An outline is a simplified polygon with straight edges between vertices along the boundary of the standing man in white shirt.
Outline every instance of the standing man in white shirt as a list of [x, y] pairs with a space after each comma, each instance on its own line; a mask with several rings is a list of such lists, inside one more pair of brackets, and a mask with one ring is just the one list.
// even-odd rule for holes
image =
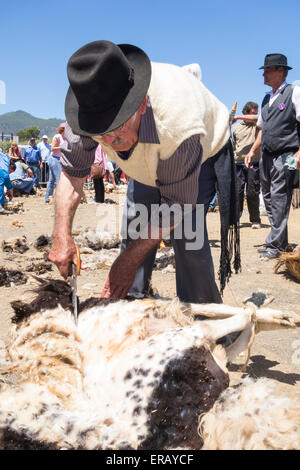
[[264, 65], [259, 68], [263, 69], [264, 84], [273, 88], [266, 95], [262, 103], [261, 111], [257, 124], [261, 129], [245, 160], [246, 167], [250, 167], [257, 149], [262, 145], [262, 157], [260, 161], [260, 175], [262, 191], [267, 213], [271, 226], [271, 230], [266, 239], [265, 248], [258, 250], [264, 259], [272, 259], [278, 257], [280, 253], [285, 250], [288, 244], [288, 234], [287, 227], [296, 169], [292, 170], [288, 168], [287, 162], [291, 156], [295, 157], [296, 167], [300, 169], [300, 87], [289, 85], [286, 81], [287, 74], [291, 67], [287, 65], [287, 57], [282, 54], [268, 54], [265, 58]]
[[51, 147], [49, 143], [48, 142], [48, 138], [47, 134], [42, 136], [42, 141], [38, 144], [38, 148], [39, 148], [41, 153], [43, 165], [42, 176], [42, 183], [46, 183], [48, 180], [49, 176], [48, 157], [50, 156], [51, 152]]

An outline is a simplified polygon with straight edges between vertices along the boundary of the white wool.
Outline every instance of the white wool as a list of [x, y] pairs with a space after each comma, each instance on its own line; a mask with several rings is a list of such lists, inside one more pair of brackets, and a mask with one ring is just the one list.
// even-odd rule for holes
[[99, 250], [103, 248], [108, 249], [117, 247], [120, 243], [120, 238], [117, 233], [105, 232], [98, 231], [90, 228], [86, 228], [79, 233], [75, 238], [75, 242], [81, 247], [85, 247], [86, 246], [94, 250]]
[[[8, 428], [29, 438], [62, 448], [107, 449], [138, 448], [149, 434], [149, 419], [156, 409], [149, 409], [154, 390], [163, 385], [163, 375], [170, 360], [186, 360], [186, 350], [214, 350], [216, 339], [234, 331], [242, 330], [253, 324], [254, 318], [252, 309], [233, 309], [230, 317], [230, 306], [223, 306], [225, 319], [194, 321], [193, 316], [204, 310], [212, 317], [213, 306], [147, 299], [132, 302], [120, 301], [87, 309], [79, 315], [77, 327], [71, 313], [60, 307], [35, 314], [12, 329], [11, 339], [7, 349], [11, 364], [4, 363], [2, 373], [9, 372], [15, 374], [15, 382], [0, 384], [0, 445], [1, 441], [1, 430]], [[292, 414], [286, 411], [291, 404], [287, 398], [278, 398], [269, 382], [259, 382], [245, 381], [240, 389], [226, 391], [201, 422], [205, 448], [229, 448], [234, 445], [238, 448], [260, 448], [260, 444], [272, 448], [299, 448], [299, 441], [295, 436], [297, 429], [299, 434], [299, 412]], [[219, 345], [215, 350], [215, 360], [226, 374], [224, 350]], [[219, 319], [222, 315], [222, 308], [218, 306], [216, 314]], [[258, 406], [262, 411], [257, 413]]]
[[247, 378], [236, 388], [230, 388], [224, 391], [209, 412], [202, 416], [199, 428], [204, 442], [203, 449], [210, 450], [279, 450], [300, 449], [300, 410], [299, 401], [293, 400], [276, 392], [276, 382], [264, 378], [257, 381]]
[[92, 270], [109, 268], [117, 258], [120, 252], [119, 248], [113, 248], [109, 249], [102, 249], [98, 252], [93, 251], [92, 253], [88, 254], [82, 254], [82, 250], [81, 253], [82, 265], [86, 268]]

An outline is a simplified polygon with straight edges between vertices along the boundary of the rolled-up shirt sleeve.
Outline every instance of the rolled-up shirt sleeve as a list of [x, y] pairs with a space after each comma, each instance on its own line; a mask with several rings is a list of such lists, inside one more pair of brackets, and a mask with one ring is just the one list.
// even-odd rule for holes
[[161, 196], [161, 203], [165, 203], [169, 205], [176, 204], [184, 205], [185, 204], [191, 204], [195, 205], [197, 201], [199, 189], [199, 185], [198, 181], [201, 168], [202, 154], [202, 146], [200, 140], [200, 135], [194, 135], [183, 142], [169, 159], [165, 160], [160, 160], [157, 169], [157, 179], [156, 183], [159, 189]]
[[95, 158], [95, 152], [99, 144], [89, 137], [77, 135], [72, 132], [72, 130], [68, 124], [66, 124], [64, 136], [64, 142], [61, 146], [62, 155], [60, 159], [63, 171], [68, 175], [72, 177], [84, 178], [89, 175], [90, 169], [94, 162]]

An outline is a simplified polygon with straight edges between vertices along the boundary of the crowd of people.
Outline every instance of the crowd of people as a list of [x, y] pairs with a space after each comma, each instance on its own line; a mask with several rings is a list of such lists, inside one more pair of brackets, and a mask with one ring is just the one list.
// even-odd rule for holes
[[[13, 200], [14, 188], [18, 193], [27, 195], [32, 194], [41, 189], [41, 184], [46, 185], [45, 199], [45, 203], [49, 203], [52, 195], [59, 182], [61, 171], [61, 164], [60, 160], [62, 155], [61, 148], [64, 144], [64, 134], [66, 122], [62, 122], [58, 127], [57, 132], [52, 139], [51, 145], [49, 144], [47, 135], [43, 135], [41, 140], [37, 145], [36, 138], [31, 137], [23, 153], [16, 142], [13, 140], [7, 154], [3, 153], [0, 148], [0, 214], [6, 214], [9, 212], [5, 209], [5, 205]], [[89, 176], [93, 181], [95, 193], [95, 198], [90, 203], [103, 203], [105, 199], [104, 194], [104, 178], [111, 182], [115, 189], [121, 182], [122, 171], [114, 162], [109, 160], [99, 144], [95, 154], [95, 166], [99, 165], [104, 170], [100, 173], [93, 173], [93, 167]], [[122, 181], [128, 182], [126, 177]], [[5, 187], [8, 200], [5, 196]]]

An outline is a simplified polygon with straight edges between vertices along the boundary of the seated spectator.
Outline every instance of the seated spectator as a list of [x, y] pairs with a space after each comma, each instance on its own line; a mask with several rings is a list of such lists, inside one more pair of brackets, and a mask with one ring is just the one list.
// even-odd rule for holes
[[4, 206], [7, 201], [6, 201], [4, 193], [4, 188], [6, 187], [9, 200], [12, 200], [13, 196], [13, 188], [9, 175], [10, 168], [14, 169], [15, 168], [15, 164], [13, 163], [9, 163], [8, 171], [4, 169], [0, 169], [0, 214], [6, 214], [9, 212], [5, 210]]
[[21, 151], [18, 146], [16, 142], [14, 141], [12, 141], [11, 146], [9, 149], [9, 154], [8, 154], [10, 158], [19, 159], [21, 158]]
[[[9, 176], [13, 187], [22, 193], [29, 194], [33, 187], [35, 182], [35, 178], [33, 177], [33, 173], [30, 167], [22, 160], [11, 160], [15, 167], [14, 171], [10, 166]], [[27, 176], [25, 179], [25, 175]]]

